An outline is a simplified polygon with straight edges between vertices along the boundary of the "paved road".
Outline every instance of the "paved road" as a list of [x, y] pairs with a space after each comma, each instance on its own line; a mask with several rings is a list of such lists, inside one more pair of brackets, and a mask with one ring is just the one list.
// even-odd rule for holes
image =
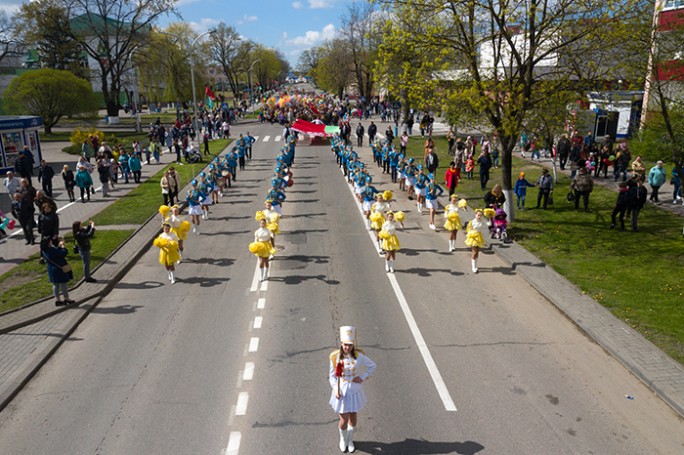
[[261, 137], [247, 171], [238, 175], [237, 189], [216, 208], [198, 236], [192, 236], [175, 285], [169, 286], [152, 250], [95, 310], [12, 403], [0, 415], [0, 453], [120, 454], [124, 453], [223, 454], [336, 453], [335, 414], [328, 408], [327, 361], [339, 325], [356, 324], [364, 351], [380, 365], [365, 387], [370, 402], [360, 418], [357, 452], [379, 454], [461, 453], [524, 454], [606, 454], [681, 453], [684, 448], [684, 425], [665, 404], [565, 318], [494, 254], [483, 254], [480, 274], [473, 276], [460, 233], [458, 252], [446, 253], [446, 236], [427, 229], [427, 219], [400, 202], [395, 207], [407, 210], [406, 230], [399, 235], [403, 246], [394, 276], [385, 274], [352, 197], [327, 147], [298, 146], [294, 186], [289, 192], [278, 243], [282, 250], [273, 264], [272, 279], [264, 286], [254, 286], [255, 260], [246, 247], [256, 226], [252, 215], [261, 205], [277, 148], [273, 142], [281, 130], [263, 124], [252, 133]]

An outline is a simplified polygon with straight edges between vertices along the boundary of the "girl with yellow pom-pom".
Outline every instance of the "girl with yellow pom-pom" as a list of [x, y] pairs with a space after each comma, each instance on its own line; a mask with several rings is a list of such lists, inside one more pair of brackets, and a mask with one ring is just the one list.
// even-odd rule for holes
[[467, 210], [467, 203], [465, 199], [459, 201], [456, 193], [451, 195], [450, 203], [445, 207], [444, 214], [446, 220], [443, 226], [445, 230], [449, 232], [449, 251], [452, 252], [456, 250], [455, 245], [458, 230], [460, 230], [462, 225], [458, 212], [460, 209]]
[[479, 249], [486, 246], [484, 235], [488, 232], [488, 224], [481, 209], [477, 209], [475, 212], [475, 218], [469, 222], [466, 229], [467, 233], [465, 243], [468, 246], [472, 248], [471, 263], [473, 274], [478, 272], [477, 262], [479, 254]]
[[180, 214], [180, 206], [174, 205], [171, 209], [171, 214], [167, 220], [171, 225], [171, 231], [178, 237], [179, 251], [181, 254], [184, 250], [184, 240], [186, 240], [189, 232], [191, 228], [191, 225], [189, 221], [183, 219]]
[[394, 273], [394, 264], [396, 257], [396, 253], [400, 248], [400, 243], [396, 234], [397, 229], [401, 227], [403, 231], [403, 221], [406, 215], [402, 212], [393, 213], [391, 211], [387, 213], [387, 219], [382, 226], [382, 229], [379, 233], [379, 237], [383, 239], [382, 248], [386, 253], [386, 261], [385, 268], [387, 272]]
[[273, 234], [267, 229], [267, 218], [262, 214], [259, 220], [260, 227], [255, 231], [254, 238], [254, 242], [250, 243], [249, 250], [258, 257], [260, 273], [260, 281], [263, 281], [268, 278], [269, 266], [269, 257], [273, 256], [276, 251], [273, 246], [272, 241]]
[[181, 258], [178, 248], [178, 237], [172, 232], [170, 223], [166, 222], [163, 225], [163, 232], [154, 240], [153, 244], [160, 249], [159, 260], [160, 264], [164, 266], [168, 273], [168, 278], [172, 285], [175, 283], [174, 270], [175, 272], [175, 265]]
[[393, 195], [389, 189], [380, 194], [376, 194], [376, 201], [372, 206], [370, 215], [371, 227], [376, 233], [376, 240], [378, 249], [381, 256], [385, 254], [385, 252], [382, 247], [382, 240], [378, 235], [385, 221], [385, 217], [383, 213], [391, 210], [390, 200], [391, 202]]

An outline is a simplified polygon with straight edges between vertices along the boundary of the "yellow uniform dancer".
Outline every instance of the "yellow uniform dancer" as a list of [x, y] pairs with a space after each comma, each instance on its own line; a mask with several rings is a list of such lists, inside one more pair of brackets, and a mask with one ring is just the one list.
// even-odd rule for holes
[[382, 241], [378, 235], [385, 221], [384, 213], [391, 210], [390, 202], [393, 196], [391, 190], [387, 190], [376, 196], [376, 202], [373, 204], [370, 216], [371, 228], [376, 232], [376, 240], [380, 256], [386, 254], [382, 247]]
[[273, 234], [267, 228], [267, 222], [266, 217], [262, 215], [259, 221], [260, 228], [255, 231], [254, 238], [254, 242], [250, 243], [249, 250], [258, 257], [260, 273], [260, 281], [263, 281], [268, 278], [269, 266], [269, 257], [273, 256], [276, 252], [271, 241]]
[[462, 228], [462, 223], [458, 214], [458, 210], [467, 210], [467, 201], [464, 199], [459, 202], [457, 194], [451, 194], [450, 204], [445, 207], [444, 214], [446, 220], [443, 226], [445, 230], [449, 232], [449, 251], [452, 252], [456, 250], [455, 245], [458, 230]]
[[167, 220], [171, 225], [171, 231], [178, 237], [179, 249], [181, 253], [184, 251], [184, 240], [186, 240], [189, 232], [191, 228], [191, 224], [188, 220], [183, 220], [180, 213], [180, 206], [174, 205], [171, 209], [171, 213]]
[[400, 243], [396, 234], [397, 230], [400, 226], [403, 230], [403, 222], [405, 215], [403, 212], [387, 212], [387, 219], [383, 225], [382, 229], [379, 233], [379, 237], [383, 239], [382, 248], [386, 253], [386, 264], [385, 266], [386, 272], [394, 273], [394, 263], [396, 259], [396, 253], [400, 248]]
[[473, 273], [478, 273], [477, 262], [480, 248], [486, 247], [486, 243], [484, 239], [485, 234], [488, 232], [488, 224], [484, 217], [483, 212], [480, 208], [475, 211], [475, 218], [469, 222], [466, 230], [467, 232], [465, 243], [468, 246], [472, 248], [471, 263]]
[[174, 270], [175, 272], [175, 265], [181, 258], [178, 248], [178, 238], [171, 230], [171, 225], [166, 222], [163, 225], [163, 232], [154, 240], [153, 244], [160, 249], [159, 256], [159, 263], [164, 266], [168, 273], [168, 277], [171, 284], [175, 284]]

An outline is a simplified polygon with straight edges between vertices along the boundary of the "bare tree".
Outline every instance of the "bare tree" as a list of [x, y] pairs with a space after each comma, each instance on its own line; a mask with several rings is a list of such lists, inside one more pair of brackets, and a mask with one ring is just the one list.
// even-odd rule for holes
[[249, 60], [249, 56], [255, 46], [253, 42], [245, 40], [241, 37], [233, 27], [221, 22], [216, 28], [211, 36], [211, 50], [214, 61], [221, 66], [224, 74], [227, 78], [234, 97], [234, 103], [241, 98], [240, 81], [240, 77], [246, 74], [250, 64]]

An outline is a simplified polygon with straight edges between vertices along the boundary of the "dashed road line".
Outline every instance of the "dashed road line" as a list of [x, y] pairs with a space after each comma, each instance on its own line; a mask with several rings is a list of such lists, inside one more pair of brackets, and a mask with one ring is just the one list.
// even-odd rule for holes
[[238, 396], [237, 404], [235, 410], [235, 416], [245, 416], [249, 399], [249, 394], [246, 392], [240, 392]]
[[253, 353], [251, 352], [256, 352], [258, 351], [259, 339], [258, 337], [251, 337], [249, 344], [248, 351], [248, 352]]
[[230, 432], [228, 444], [225, 451], [225, 455], [238, 455], [241, 439], [241, 433], [237, 431], [232, 431], [234, 432]]
[[245, 367], [243, 371], [242, 380], [244, 381], [248, 381], [252, 380], [254, 376], [255, 364], [252, 362], [246, 362]]

